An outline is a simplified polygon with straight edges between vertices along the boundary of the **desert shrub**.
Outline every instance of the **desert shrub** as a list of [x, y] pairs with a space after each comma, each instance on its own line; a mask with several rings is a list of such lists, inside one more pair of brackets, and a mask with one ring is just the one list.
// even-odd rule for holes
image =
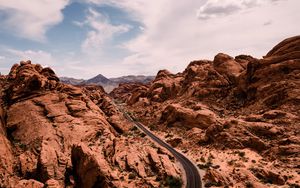
[[168, 176], [166, 179], [166, 185], [170, 187], [171, 188], [181, 188], [182, 186], [182, 180], [178, 177]]
[[136, 176], [136, 174], [134, 173], [130, 173], [128, 177], [130, 179], [134, 179]]

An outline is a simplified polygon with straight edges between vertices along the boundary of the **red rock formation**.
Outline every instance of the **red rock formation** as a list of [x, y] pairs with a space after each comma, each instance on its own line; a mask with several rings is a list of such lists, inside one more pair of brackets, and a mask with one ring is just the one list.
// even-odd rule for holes
[[[114, 105], [113, 101], [107, 96], [101, 87], [95, 86], [84, 86], [76, 87], [61, 83], [52, 69], [26, 61], [19, 64], [14, 65], [8, 75], [0, 79], [1, 90], [0, 127], [0, 187], [106, 187], [138, 187], [143, 186], [148, 187], [160, 185], [159, 179], [163, 180], [167, 178], [165, 170], [161, 168], [154, 172], [149, 161], [146, 161], [149, 149], [159, 156], [157, 147], [150, 144], [148, 139], [140, 136], [140, 132], [133, 127], [122, 115]], [[175, 177], [180, 176], [180, 172], [175, 165], [170, 154], [164, 154], [164, 159], [160, 158], [155, 164], [166, 162]], [[135, 177], [128, 181], [128, 176], [133, 173]], [[122, 163], [126, 163], [126, 167], [119, 166]], [[142, 146], [148, 143], [147, 150]], [[122, 149], [121, 154], [116, 149]], [[139, 163], [138, 169], [134, 163]], [[109, 154], [109, 149], [114, 152]], [[140, 155], [146, 155], [142, 159]], [[119, 158], [123, 155], [127, 158]], [[134, 159], [133, 163], [128, 161]]]
[[[111, 96], [116, 99], [117, 99], [121, 102], [126, 102], [133, 103], [137, 102], [135, 99], [142, 96], [148, 88], [146, 85], [138, 83], [123, 83], [125, 84], [120, 84], [119, 87], [115, 88], [111, 93], [110, 91], [110, 96]], [[133, 96], [134, 95], [136, 96]]]
[[[252, 154], [257, 153], [265, 159], [272, 169], [278, 172], [287, 168], [293, 172], [292, 178], [284, 179], [272, 173], [261, 171], [255, 173], [244, 165], [243, 169], [248, 176], [243, 179], [229, 171], [233, 178], [229, 181], [224, 174], [209, 170], [207, 176], [209, 180], [224, 185], [229, 185], [234, 182], [246, 186], [255, 185], [264, 186], [257, 182], [268, 180], [275, 184], [298, 184], [300, 180], [299, 173], [296, 169], [300, 166], [300, 150], [299, 146], [300, 134], [299, 130], [300, 122], [300, 44], [300, 35], [285, 40], [277, 45], [260, 60], [247, 55], [239, 55], [234, 58], [222, 53], [216, 55], [213, 61], [201, 60], [191, 62], [183, 72], [175, 75], [165, 70], [160, 71], [153, 82], [146, 86], [141, 96], [138, 89], [130, 90], [131, 94], [119, 92], [119, 96], [124, 96], [122, 101], [127, 101], [129, 111], [152, 129], [162, 131], [168, 140], [172, 140], [173, 135], [180, 143], [171, 143], [184, 151], [190, 151], [190, 156], [198, 156], [194, 150], [201, 151], [206, 149], [209, 153], [216, 149], [220, 153], [226, 151], [232, 156], [229, 151], [251, 149]], [[128, 102], [130, 97], [126, 100], [126, 96], [136, 96], [132, 102]], [[235, 169], [229, 165], [222, 170]], [[241, 157], [242, 164], [247, 162]], [[271, 164], [276, 161], [277, 167]], [[142, 103], [138, 101], [147, 101], [147, 103]], [[249, 182], [245, 183], [248, 178]]]

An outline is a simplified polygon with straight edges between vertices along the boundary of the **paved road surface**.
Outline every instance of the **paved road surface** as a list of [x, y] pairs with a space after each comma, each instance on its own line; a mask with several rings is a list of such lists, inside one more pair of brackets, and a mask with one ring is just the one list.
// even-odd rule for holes
[[201, 188], [202, 186], [201, 178], [198, 170], [196, 166], [186, 157], [182, 154], [178, 152], [173, 148], [169, 145], [156, 136], [142, 125], [141, 123], [134, 120], [125, 112], [123, 112], [125, 117], [132, 122], [147, 135], [153, 140], [159, 144], [164, 147], [172, 153], [175, 157], [182, 165], [184, 169], [186, 174], [187, 182], [186, 188]]

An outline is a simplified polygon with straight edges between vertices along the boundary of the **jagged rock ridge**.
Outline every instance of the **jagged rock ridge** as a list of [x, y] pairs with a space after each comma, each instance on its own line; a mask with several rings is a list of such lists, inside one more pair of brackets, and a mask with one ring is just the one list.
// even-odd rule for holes
[[198, 163], [199, 167], [207, 170], [205, 177], [207, 185], [240, 186], [264, 187], [268, 183], [284, 186], [289, 186], [299, 185], [300, 179], [299, 170], [300, 160], [300, 128], [300, 35], [282, 41], [269, 52], [261, 60], [248, 55], [241, 55], [234, 57], [221, 53], [217, 54], [213, 61], [205, 60], [192, 61], [182, 73], [173, 74], [166, 70], [159, 71], [155, 79], [149, 84], [137, 85], [127, 84], [121, 85], [112, 91], [111, 95], [128, 104], [128, 110], [153, 130], [162, 135], [173, 145], [184, 151]]

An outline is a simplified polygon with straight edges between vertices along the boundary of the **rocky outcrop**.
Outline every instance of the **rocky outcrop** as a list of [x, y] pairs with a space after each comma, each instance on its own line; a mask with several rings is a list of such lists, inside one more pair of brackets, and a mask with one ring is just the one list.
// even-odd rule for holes
[[43, 188], [44, 186], [44, 184], [35, 180], [31, 179], [27, 180], [20, 180], [16, 186], [14, 187], [19, 188]]
[[162, 111], [161, 121], [166, 123], [171, 126], [187, 127], [191, 128], [196, 127], [204, 129], [208, 128], [211, 124], [215, 124], [217, 122], [217, 118], [214, 112], [213, 112], [208, 109], [204, 108], [200, 108], [197, 110], [195, 110], [183, 107], [181, 105], [177, 104], [174, 104], [167, 106], [163, 112]]
[[[8, 75], [0, 79], [1, 88], [0, 129], [0, 187], [124, 187], [159, 186], [166, 177], [164, 169], [158, 169], [159, 173], [154, 173], [149, 166], [150, 162], [133, 157], [143, 155], [147, 156], [149, 150], [143, 150], [142, 145], [150, 141], [142, 135], [126, 120], [110, 98], [100, 86], [83, 86], [77, 87], [61, 83], [52, 69], [26, 61], [19, 64], [14, 65]], [[107, 144], [114, 141], [123, 143], [118, 146], [123, 148], [123, 152], [128, 152], [128, 158], [119, 158], [117, 164], [114, 159], [114, 154], [105, 156]], [[177, 177], [180, 177], [180, 173], [173, 161], [169, 161], [169, 170], [175, 172]], [[153, 145], [147, 146], [159, 155], [157, 147]], [[127, 181], [127, 177], [134, 172], [138, 176]], [[127, 163], [126, 168], [119, 168], [119, 163]], [[140, 168], [135, 167], [136, 158]], [[168, 158], [172, 156], [166, 154]]]
[[[299, 36], [295, 36], [284, 40], [271, 49], [264, 58], [268, 58], [276, 56], [284, 56], [289, 58], [290, 59], [297, 59], [292, 55], [295, 54], [299, 54], [300, 49], [299, 45], [300, 41], [300, 37]], [[297, 55], [296, 57], [298, 57]]]
[[247, 122], [241, 121], [234, 119], [227, 121], [222, 125], [212, 125], [205, 131], [206, 141], [209, 143], [213, 142], [221, 147], [236, 149], [250, 148], [259, 152], [263, 152], [270, 148], [271, 143], [274, 143], [279, 137], [284, 137], [282, 128], [278, 126], [272, 124], [260, 122]]
[[[146, 92], [148, 88], [146, 85], [135, 83], [130, 83], [128, 84], [121, 84], [111, 92], [110, 91], [110, 96], [111, 96], [116, 99], [117, 99], [121, 102], [128, 102], [133, 103], [138, 101], [134, 100], [138, 97], [142, 97], [142, 94]], [[134, 97], [131, 96], [135, 95]], [[132, 97], [132, 99], [130, 98]]]
[[217, 186], [229, 186], [230, 184], [230, 180], [226, 175], [221, 172], [219, 172], [213, 169], [209, 169], [205, 175], [204, 178], [206, 181], [205, 187], [206, 185], [206, 187]]
[[[255, 108], [255, 110], [276, 109], [284, 109], [289, 105], [289, 112], [296, 112], [299, 100], [297, 96], [299, 85], [299, 76], [298, 72], [300, 68], [299, 64], [300, 60], [299, 41], [299, 36], [287, 39], [275, 46], [263, 59], [252, 62], [248, 64], [247, 69], [240, 78], [238, 88], [238, 92], [242, 93], [246, 98], [246, 102], [247, 108], [251, 109]], [[254, 105], [250, 103], [256, 103]]]
[[225, 54], [220, 53], [216, 55], [213, 62], [213, 67], [214, 65], [215, 70], [221, 74], [226, 76], [230, 82], [236, 82], [237, 80], [237, 78], [245, 68], [231, 57], [230, 56]]
[[[12, 181], [11, 178], [13, 176], [14, 172], [14, 159], [13, 152], [12, 150], [10, 141], [7, 139], [6, 128], [3, 126], [5, 126], [4, 121], [5, 116], [3, 111], [0, 107], [0, 115], [1, 119], [0, 126], [0, 154], [1, 152], [0, 159], [0, 187], [4, 187]], [[16, 179], [18, 178], [13, 178]]]
[[[182, 73], [173, 74], [166, 70], [159, 71], [155, 79], [143, 89], [143, 94], [130, 90], [131, 94], [125, 94], [130, 97], [135, 96], [131, 103], [121, 91], [118, 96], [124, 96], [123, 101], [127, 102], [129, 111], [150, 128], [159, 132], [176, 147], [187, 153], [191, 156], [195, 156], [195, 160], [205, 161], [199, 153], [210, 153], [216, 150], [220, 153], [228, 152], [228, 158], [234, 158], [232, 151], [241, 151], [239, 159], [230, 160], [224, 165], [224, 156], [218, 155], [220, 162], [219, 166], [226, 165], [222, 169], [233, 175], [228, 180], [223, 172], [216, 171], [217, 167], [211, 164], [211, 159], [205, 164], [201, 164], [200, 167], [210, 169], [207, 173], [207, 179], [214, 185], [229, 185], [263, 187], [266, 182], [281, 185], [288, 185], [299, 184], [300, 180], [299, 173], [296, 169], [299, 165], [299, 147], [300, 103], [299, 95], [300, 91], [300, 36], [295, 36], [282, 41], [269, 52], [261, 60], [248, 55], [240, 55], [233, 58], [226, 54], [220, 53], [215, 56], [213, 61], [205, 60], [192, 61]], [[266, 160], [259, 165], [253, 159], [244, 157], [243, 150], [251, 149], [252, 155], [258, 154]], [[273, 169], [274, 173], [258, 170], [254, 174], [248, 167], [248, 161], [252, 161], [254, 168], [267, 164]], [[236, 175], [227, 169], [235, 170], [233, 166], [237, 160], [241, 162], [236, 165], [239, 172], [244, 171], [245, 176]], [[285, 176], [290, 178], [283, 179], [279, 173], [285, 169], [291, 170]]]
[[114, 101], [105, 93], [104, 89], [100, 86], [91, 85], [87, 85], [85, 86], [81, 86], [83, 90], [83, 91], [104, 113], [107, 117], [107, 121], [111, 124], [118, 133], [123, 133], [128, 131], [133, 128], [133, 125], [123, 116], [122, 112], [119, 111], [114, 103]]
[[109, 187], [110, 177], [111, 170], [109, 165], [105, 160], [104, 158], [94, 153], [86, 146], [82, 144], [80, 145], [76, 145], [72, 147], [71, 158], [72, 159], [72, 163], [75, 173], [76, 186], [81, 187]]
[[157, 102], [162, 102], [168, 99], [175, 97], [179, 91], [180, 86], [179, 86], [181, 79], [181, 77], [177, 75], [173, 75], [173, 74], [166, 70], [163, 70], [159, 71], [155, 79], [152, 83], [148, 91], [146, 96], [152, 101]]
[[285, 184], [285, 180], [284, 179], [281, 175], [265, 169], [261, 168], [251, 168], [251, 172], [258, 178], [262, 181], [265, 182], [271, 183], [272, 184], [283, 185]]

